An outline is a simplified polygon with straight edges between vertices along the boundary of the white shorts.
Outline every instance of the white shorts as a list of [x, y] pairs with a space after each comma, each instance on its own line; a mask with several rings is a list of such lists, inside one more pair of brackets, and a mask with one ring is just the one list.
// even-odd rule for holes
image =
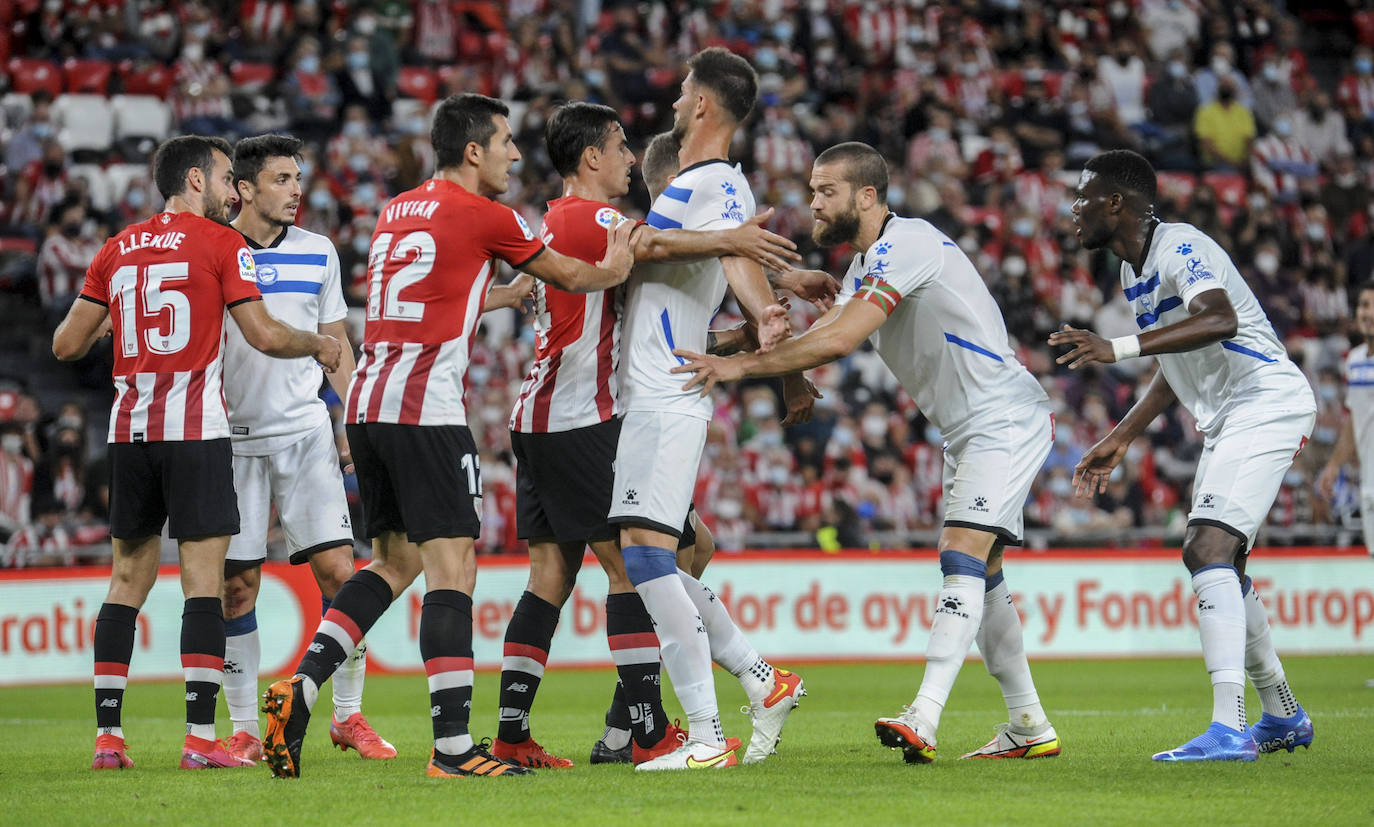
[[1048, 404], [1038, 404], [1013, 411], [1006, 419], [971, 429], [970, 434], [946, 443], [943, 492], [945, 508], [944, 525], [985, 530], [996, 534], [1008, 545], [1022, 545], [1024, 507], [1033, 483], [1051, 449], [1053, 441], [1053, 418]]
[[639, 525], [680, 538], [693, 495], [709, 422], [693, 416], [656, 412], [631, 411], [624, 416], [617, 446], [609, 523]]
[[326, 422], [296, 442], [269, 456], [233, 456], [233, 474], [240, 515], [240, 533], [231, 537], [227, 560], [239, 563], [260, 563], [266, 558], [266, 541], [272, 505], [276, 506], [292, 564], [306, 563], [313, 552], [353, 543], [353, 532], [332, 428]]
[[1216, 435], [1205, 440], [1196, 475], [1189, 524], [1209, 525], [1221, 528], [1244, 541], [1246, 550], [1252, 547], [1259, 529], [1271, 509], [1285, 476], [1313, 429], [1316, 415], [1311, 411], [1272, 412], [1246, 417], [1229, 417]]

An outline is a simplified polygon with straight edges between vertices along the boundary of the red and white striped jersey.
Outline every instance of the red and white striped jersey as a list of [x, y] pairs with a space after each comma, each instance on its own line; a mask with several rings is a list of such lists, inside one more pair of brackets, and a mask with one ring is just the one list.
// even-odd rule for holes
[[444, 179], [433, 179], [392, 199], [381, 211], [372, 239], [368, 268], [368, 295], [364, 341], [348, 394], [346, 421], [430, 426], [467, 424], [463, 398], [465, 373], [471, 355], [472, 341], [495, 270], [495, 258], [520, 268], [545, 249], [516, 211]]
[[83, 285], [85, 273], [99, 248], [95, 242], [82, 239], [73, 239], [59, 233], [51, 236], [44, 241], [38, 255], [37, 264], [39, 293], [44, 305], [49, 306], [56, 300], [65, 300], [79, 292]]
[[0, 454], [0, 524], [16, 530], [30, 523], [34, 469], [32, 461], [22, 454], [12, 454], [5, 452]]
[[[616, 289], [576, 295], [538, 281], [534, 292], [536, 353], [512, 413], [510, 429], [523, 433], [560, 432], [593, 425], [609, 420], [616, 411], [620, 332], [619, 315], [623, 294]], [[568, 196], [549, 202], [542, 229], [543, 241], [557, 252], [594, 264], [605, 256], [607, 244], [606, 229], [623, 219], [619, 212], [606, 203]]]
[[113, 328], [115, 397], [108, 438], [110, 442], [192, 441], [230, 437], [222, 389], [225, 308], [245, 301], [260, 300], [253, 258], [240, 235], [231, 228], [192, 214], [163, 212], [118, 233], [101, 248], [88, 271], [80, 297], [109, 308]]

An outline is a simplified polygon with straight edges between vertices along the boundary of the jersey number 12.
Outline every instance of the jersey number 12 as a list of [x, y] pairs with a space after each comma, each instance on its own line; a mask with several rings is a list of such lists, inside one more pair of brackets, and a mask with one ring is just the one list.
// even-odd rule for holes
[[[400, 294], [406, 288], [421, 281], [429, 275], [434, 265], [436, 256], [436, 244], [430, 233], [416, 230], [406, 235], [392, 247], [393, 233], [380, 233], [372, 242], [369, 255], [370, 262], [367, 313], [367, 320], [407, 321], [416, 322], [423, 320], [425, 306], [423, 302], [401, 300]], [[409, 263], [388, 274], [388, 265], [408, 259]]]

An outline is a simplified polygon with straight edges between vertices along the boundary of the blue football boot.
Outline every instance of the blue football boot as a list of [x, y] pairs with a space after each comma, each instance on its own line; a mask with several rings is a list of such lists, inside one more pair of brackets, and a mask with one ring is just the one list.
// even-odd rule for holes
[[1237, 731], [1214, 721], [1205, 732], [1177, 748], [1155, 754], [1151, 760], [1174, 762], [1217, 761], [1256, 761], [1258, 754], [1257, 745], [1248, 732]]
[[1257, 745], [1259, 753], [1269, 753], [1285, 749], [1291, 753], [1298, 746], [1309, 747], [1313, 739], [1314, 729], [1312, 721], [1300, 705], [1295, 714], [1285, 719], [1266, 713], [1249, 730], [1250, 735]]

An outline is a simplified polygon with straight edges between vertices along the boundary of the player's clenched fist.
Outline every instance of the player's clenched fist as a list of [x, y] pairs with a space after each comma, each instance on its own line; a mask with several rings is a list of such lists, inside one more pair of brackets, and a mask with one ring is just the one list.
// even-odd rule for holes
[[631, 236], [636, 226], [634, 221], [623, 219], [607, 228], [607, 249], [605, 257], [597, 263], [598, 267], [611, 271], [623, 278], [627, 278], [634, 264], [634, 256]]
[[328, 373], [332, 373], [338, 368], [342, 353], [342, 347], [339, 341], [332, 336], [326, 335], [321, 335], [319, 345], [314, 355], [316, 359]]

